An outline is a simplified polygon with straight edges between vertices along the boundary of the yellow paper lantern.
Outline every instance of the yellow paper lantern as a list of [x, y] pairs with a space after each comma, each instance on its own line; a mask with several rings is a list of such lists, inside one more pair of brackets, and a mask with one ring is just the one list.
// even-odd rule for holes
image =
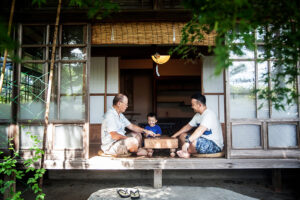
[[158, 64], [163, 64], [167, 62], [170, 58], [170, 55], [161, 55], [157, 53], [156, 54], [151, 56], [153, 61]]

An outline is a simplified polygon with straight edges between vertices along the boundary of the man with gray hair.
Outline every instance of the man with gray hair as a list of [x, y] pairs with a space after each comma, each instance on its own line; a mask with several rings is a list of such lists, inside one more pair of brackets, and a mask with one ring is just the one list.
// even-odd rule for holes
[[[147, 150], [140, 148], [142, 143], [142, 137], [141, 133], [143, 133], [147, 136], [153, 136], [154, 134], [153, 132], [140, 127], [131, 123], [127, 119], [123, 114], [126, 110], [128, 106], [128, 98], [123, 94], [117, 94], [113, 100], [113, 104], [112, 108], [105, 113], [101, 128], [101, 135], [102, 143], [101, 147], [102, 151], [106, 154], [115, 155], [119, 155], [126, 154], [129, 152], [137, 152], [138, 155], [147, 155]], [[126, 134], [125, 127], [134, 132]]]

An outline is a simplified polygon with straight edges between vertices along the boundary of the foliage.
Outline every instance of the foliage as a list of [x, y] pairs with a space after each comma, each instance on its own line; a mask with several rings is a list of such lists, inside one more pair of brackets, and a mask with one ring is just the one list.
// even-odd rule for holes
[[[92, 0], [70, 0], [68, 7], [78, 7], [82, 9], [86, 9], [87, 10], [87, 14], [89, 18], [102, 19], [109, 16], [111, 13], [116, 12], [119, 10], [119, 5], [116, 3], [114, 3], [109, 0], [96, 0], [98, 1]], [[18, 47], [18, 42], [12, 39], [12, 37], [7, 35], [7, 24], [1, 16], [0, 17], [0, 56], [2, 52], [3, 54], [4, 49], [8, 49], [9, 51], [10, 52], [14, 50]], [[32, 0], [32, 4], [34, 5], [38, 5], [40, 7], [43, 5], [47, 4], [47, 0]], [[20, 59], [16, 57], [12, 57], [13, 53], [10, 53], [9, 58], [13, 59], [16, 62], [20, 62]]]
[[[110, 14], [119, 10], [119, 6], [118, 4], [113, 2], [110, 0], [70, 0], [69, 2], [69, 6], [72, 7], [78, 7], [83, 9], [87, 9], [87, 14], [89, 18], [103, 19], [104, 18], [110, 15]], [[43, 4], [47, 4], [47, 0], [32, 0], [32, 4], [37, 4], [40, 8]]]
[[[20, 158], [19, 153], [14, 149], [12, 139], [9, 139], [9, 150], [13, 152], [12, 155], [4, 156], [3, 160], [0, 164], [0, 175], [15, 176], [17, 180], [21, 180], [26, 174], [33, 173], [33, 176], [27, 180], [27, 184], [32, 190], [36, 196], [36, 199], [44, 199], [45, 195], [42, 191], [38, 184], [38, 180], [42, 177], [46, 170], [42, 168], [40, 169], [35, 169], [34, 164], [38, 162], [44, 152], [37, 146], [41, 141], [37, 137], [28, 132], [25, 133], [30, 136], [34, 143], [33, 147], [31, 149], [34, 153], [33, 157], [28, 159], [24, 160], [23, 161], [26, 171], [22, 170], [17, 167], [17, 163]], [[4, 194], [5, 191], [10, 188], [10, 198], [17, 200], [23, 199], [21, 196], [23, 192], [19, 191], [14, 192], [11, 186], [17, 183], [13, 180], [8, 181], [0, 180], [0, 193]], [[0, 151], [0, 155], [4, 153]]]
[[214, 51], [217, 64], [215, 74], [220, 74], [223, 70], [228, 68], [232, 63], [229, 56], [232, 53], [238, 55], [243, 55], [242, 49], [246, 48], [253, 51], [258, 46], [255, 42], [255, 34], [259, 35], [261, 39], [260, 43], [264, 44], [264, 51], [260, 61], [272, 60], [273, 66], [270, 73], [266, 73], [264, 77], [266, 83], [272, 82], [272, 88], [257, 89], [258, 97], [268, 99], [272, 101], [277, 109], [284, 109], [285, 104], [289, 105], [297, 101], [298, 97], [296, 86], [296, 79], [300, 72], [299, 68], [300, 46], [300, 26], [299, 22], [300, 18], [300, 2], [296, 0], [284, 1], [275, 0], [265, 1], [243, 0], [225, 0], [221, 1], [215, 0], [184, 0], [183, 5], [192, 11], [193, 15], [192, 19], [186, 24], [182, 31], [182, 39], [179, 45], [170, 52], [182, 54], [186, 58], [188, 54], [197, 52], [196, 46], [191, 46], [192, 43], [203, 40], [203, 33], [216, 33], [215, 47], [209, 49]]
[[6, 24], [0, 16], [0, 53], [5, 51], [3, 50], [7, 49], [10, 52], [16, 48], [18, 47], [17, 44], [17, 42], [12, 39], [12, 38], [8, 36], [8, 27], [7, 22]]
[[119, 10], [119, 5], [116, 3], [114, 3], [109, 0], [97, 0], [99, 1], [91, 0], [70, 0], [70, 6], [78, 6], [81, 8], [89, 9], [88, 10], [88, 14], [87, 12], [89, 18], [95, 18], [100, 20], [110, 15], [110, 14]]

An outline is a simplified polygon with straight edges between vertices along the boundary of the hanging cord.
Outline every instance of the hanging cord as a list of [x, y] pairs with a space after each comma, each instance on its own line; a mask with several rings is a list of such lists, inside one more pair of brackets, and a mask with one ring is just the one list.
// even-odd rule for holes
[[158, 63], [156, 66], [156, 74], [159, 78], [160, 75], [158, 71]]

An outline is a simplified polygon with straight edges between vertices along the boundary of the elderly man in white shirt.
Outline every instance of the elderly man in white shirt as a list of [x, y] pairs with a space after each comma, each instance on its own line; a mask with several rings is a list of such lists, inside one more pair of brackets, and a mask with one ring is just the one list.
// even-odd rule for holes
[[[113, 104], [112, 108], [105, 113], [101, 128], [101, 135], [102, 143], [101, 147], [102, 151], [106, 154], [117, 155], [127, 154], [129, 152], [137, 152], [138, 155], [147, 155], [147, 150], [140, 148], [142, 141], [142, 137], [141, 133], [143, 133], [147, 136], [153, 136], [154, 134], [153, 132], [140, 127], [129, 122], [123, 114], [126, 110], [128, 106], [128, 99], [125, 95], [121, 94], [117, 94], [113, 100]], [[125, 127], [134, 132], [128, 133], [126, 135]]]
[[[191, 153], [198, 153], [203, 154], [216, 153], [222, 151], [223, 147], [223, 137], [222, 132], [221, 125], [216, 114], [206, 106], [206, 99], [204, 95], [197, 93], [192, 96], [191, 99], [192, 108], [196, 113], [190, 122], [182, 128], [171, 137], [175, 138], [179, 136], [180, 140], [183, 145], [181, 150], [177, 152], [178, 156], [184, 158], [189, 158]], [[193, 127], [197, 127], [195, 131], [191, 135], [187, 134]]]

